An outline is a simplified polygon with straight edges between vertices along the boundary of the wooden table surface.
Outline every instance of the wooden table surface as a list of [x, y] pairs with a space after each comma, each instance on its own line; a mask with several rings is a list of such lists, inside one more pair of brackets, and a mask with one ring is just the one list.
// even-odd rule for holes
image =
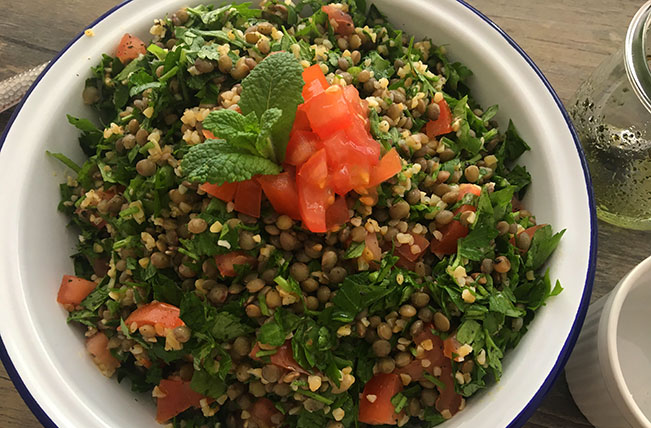
[[[558, 0], [536, 1], [506, 0], [470, 0], [471, 4], [492, 19], [517, 41], [541, 68], [563, 101], [567, 101], [596, 65], [622, 45], [628, 23], [643, 0]], [[0, 0], [3, 17], [0, 21], [0, 80], [51, 59], [84, 26], [115, 4], [117, 0], [24, 0], [20, 2], [12, 0]], [[651, 253], [651, 233], [623, 230], [600, 222], [597, 272], [594, 287], [593, 300], [608, 292], [626, 272]], [[561, 376], [540, 407], [526, 424], [526, 428], [554, 427], [575, 428], [592, 426], [582, 415], [572, 400], [564, 376]], [[16, 391], [4, 368], [0, 364], [0, 428], [34, 428], [40, 426]], [[5, 127], [11, 112], [0, 113], [0, 130]]]

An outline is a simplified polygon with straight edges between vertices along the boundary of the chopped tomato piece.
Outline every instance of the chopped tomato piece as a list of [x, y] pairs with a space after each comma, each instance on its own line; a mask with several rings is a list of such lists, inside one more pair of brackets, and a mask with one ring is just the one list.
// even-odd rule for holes
[[116, 50], [116, 55], [121, 62], [125, 64], [136, 58], [141, 54], [145, 54], [146, 52], [145, 44], [137, 37], [127, 33], [122, 37]]
[[[365, 384], [363, 392], [359, 402], [359, 422], [374, 425], [396, 425], [399, 417], [395, 412], [395, 407], [391, 402], [391, 398], [403, 390], [403, 386], [399, 376], [395, 374], [379, 373], [375, 375]], [[369, 400], [368, 395], [374, 395], [375, 399]]]
[[214, 139], [218, 138], [214, 135], [214, 133], [206, 129], [202, 129], [202, 133], [206, 139]]
[[324, 233], [327, 231], [326, 220], [326, 210], [334, 201], [334, 196], [328, 185], [328, 173], [325, 150], [321, 149], [311, 156], [309, 160], [303, 164], [298, 172], [296, 180], [297, 184], [299, 204], [302, 219], [306, 227], [311, 231], [317, 233]]
[[376, 233], [367, 233], [365, 240], [365, 248], [369, 250], [370, 252], [371, 259], [366, 261], [378, 261], [381, 259], [382, 251], [379, 245]]
[[155, 327], [157, 335], [165, 335], [164, 329], [173, 329], [186, 324], [180, 319], [180, 309], [173, 305], [156, 301], [150, 303], [139, 307], [130, 314], [124, 322], [129, 329], [134, 322], [138, 328], [144, 325], [150, 325]]
[[300, 212], [298, 204], [298, 196], [294, 174], [287, 172], [283, 172], [277, 175], [267, 175], [256, 177], [261, 186], [267, 198], [273, 206], [274, 210], [280, 214], [285, 214], [296, 220], [300, 219]]
[[351, 109], [351, 112], [355, 114], [362, 122], [366, 130], [370, 132], [370, 127], [368, 102], [360, 98], [358, 90], [352, 85], [348, 85], [344, 87], [344, 96], [348, 103]]
[[440, 367], [443, 363], [445, 359], [443, 352], [443, 343], [440, 337], [432, 333], [433, 324], [427, 324], [421, 333], [420, 333], [412, 339], [416, 345], [420, 345], [425, 341], [430, 340], [432, 343], [432, 347], [430, 350], [426, 350], [423, 359], [426, 359], [430, 361], [430, 365], [426, 368], [423, 367], [420, 359], [413, 359], [406, 367], [398, 368], [393, 373], [400, 374], [408, 374], [413, 381], [425, 380], [424, 373], [426, 372], [433, 375], [435, 367]]
[[[457, 241], [462, 238], [468, 235], [469, 229], [458, 220], [452, 220], [451, 222], [439, 229], [442, 235], [440, 240], [433, 238], [430, 244], [430, 250], [439, 257], [446, 255], [454, 254], [457, 250]], [[463, 205], [454, 212], [455, 216], [460, 213], [467, 211], [476, 211], [476, 207], [469, 205]]]
[[158, 387], [163, 396], [157, 398], [157, 410], [156, 421], [162, 423], [178, 415], [191, 407], [197, 408], [201, 407], [200, 401], [207, 397], [192, 390], [190, 386], [190, 382], [177, 379], [162, 379], [159, 384]]
[[284, 418], [282, 414], [275, 406], [271, 400], [267, 398], [258, 398], [253, 404], [250, 411], [252, 421], [260, 428], [271, 428], [281, 426]]
[[330, 24], [333, 28], [334, 32], [341, 35], [351, 35], [354, 31], [355, 27], [351, 16], [340, 9], [332, 5], [325, 5], [320, 9], [328, 15], [328, 19]]
[[215, 262], [218, 269], [223, 277], [233, 277], [237, 275], [234, 265], [247, 265], [254, 266], [258, 260], [242, 251], [234, 251], [232, 252], [215, 256]]
[[351, 125], [353, 117], [351, 114], [350, 107], [344, 95], [343, 89], [337, 85], [331, 87], [326, 91], [314, 96], [308, 101], [302, 104], [313, 131], [323, 139], [327, 138], [338, 131], [346, 129]]
[[330, 182], [335, 193], [339, 195], [345, 195], [352, 190], [358, 188], [364, 189], [368, 186], [370, 174], [370, 168], [366, 165], [341, 165], [337, 168], [332, 168], [330, 174]]
[[57, 297], [57, 302], [66, 305], [79, 305], [96, 287], [96, 283], [85, 279], [70, 275], [64, 275], [61, 282]]
[[439, 392], [439, 396], [436, 401], [435, 405], [438, 411], [441, 412], [448, 410], [453, 417], [458, 412], [462, 402], [462, 398], [461, 395], [455, 392], [455, 383], [452, 374], [452, 366], [450, 360], [445, 359], [441, 366], [441, 375], [439, 378], [444, 384], [444, 386], [436, 386]]
[[[528, 228], [518, 232], [516, 236], [522, 234], [520, 233], [525, 233], [532, 239], [535, 234], [536, 231], [541, 228], [547, 225], [545, 224], [540, 224]], [[515, 236], [510, 238], [510, 243], [515, 246], [516, 245]]]
[[[294, 359], [290, 340], [287, 340], [282, 346], [278, 347], [275, 353], [269, 356], [271, 363], [279, 367], [292, 371], [296, 371], [304, 374], [308, 373]], [[259, 343], [256, 343], [249, 354], [250, 358], [256, 361], [261, 359], [256, 355], [261, 349]]]
[[110, 352], [108, 348], [108, 338], [103, 332], [99, 332], [94, 335], [86, 339], [86, 349], [91, 355], [94, 362], [105, 376], [110, 377], [120, 365], [120, 363]]
[[375, 167], [371, 171], [369, 186], [376, 186], [392, 177], [402, 170], [402, 163], [400, 157], [395, 148], [393, 148], [386, 153]]
[[260, 210], [262, 191], [261, 187], [256, 180], [250, 179], [251, 180], [242, 181], [237, 183], [237, 188], [234, 199], [234, 209], [239, 212], [256, 218], [260, 217]]
[[298, 130], [307, 131], [311, 132], [311, 127], [304, 108], [304, 104], [300, 104], [297, 109], [295, 119], [292, 128], [291, 132], [298, 131]]
[[459, 188], [458, 201], [461, 201], [466, 194], [473, 194], [477, 196], [481, 196], [481, 187], [477, 185], [473, 184], [464, 183], [459, 185]]
[[429, 121], [426, 126], [426, 133], [429, 138], [433, 138], [437, 136], [447, 134], [452, 132], [452, 114], [449, 106], [444, 99], [437, 103], [440, 109], [440, 113], [438, 119], [434, 121]]
[[458, 352], [462, 345], [456, 338], [456, 332], [447, 338], [443, 341], [444, 348], [443, 349], [444, 356], [450, 359], [453, 359], [458, 362], [463, 361], [464, 358], [458, 356]]
[[300, 166], [313, 154], [319, 149], [322, 144], [318, 136], [314, 133], [310, 131], [296, 130], [292, 132], [292, 133], [286, 149], [285, 163], [295, 166]]
[[[401, 258], [403, 258], [410, 262], [415, 262], [420, 259], [429, 246], [429, 242], [426, 238], [421, 235], [411, 233], [414, 239], [413, 245], [406, 244], [402, 244], [396, 247], [396, 250]], [[419, 251], [412, 251], [413, 246], [417, 246]]]
[[303, 98], [306, 102], [314, 96], [323, 93], [330, 86], [327, 81], [318, 63], [305, 69], [302, 74], [303, 79], [305, 83], [302, 90], [302, 94]]
[[217, 198], [225, 202], [231, 202], [234, 198], [237, 187], [237, 183], [225, 183], [221, 185], [214, 184], [208, 183], [204, 183], [199, 186], [199, 189], [207, 193], [212, 196]]
[[326, 213], [326, 226], [329, 231], [336, 227], [346, 223], [350, 219], [350, 215], [345, 196], [337, 196], [335, 200], [334, 204], [327, 208]]

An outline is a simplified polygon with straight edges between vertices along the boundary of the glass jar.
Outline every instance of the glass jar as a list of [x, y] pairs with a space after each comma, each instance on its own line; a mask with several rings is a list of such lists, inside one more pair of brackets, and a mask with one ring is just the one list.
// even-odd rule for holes
[[645, 230], [651, 229], [651, 73], [649, 69], [646, 45], [647, 30], [651, 22], [651, 0], [639, 10], [630, 23], [623, 48], [602, 63], [579, 88], [569, 110], [585, 152], [593, 183], [598, 217], [607, 222], [626, 228]]

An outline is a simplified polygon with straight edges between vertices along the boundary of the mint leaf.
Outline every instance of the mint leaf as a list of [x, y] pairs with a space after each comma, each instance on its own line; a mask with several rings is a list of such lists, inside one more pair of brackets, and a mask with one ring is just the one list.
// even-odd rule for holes
[[271, 136], [274, 146], [275, 158], [283, 161], [290, 131], [294, 121], [297, 107], [303, 100], [301, 93], [304, 82], [302, 78], [303, 68], [295, 57], [287, 52], [280, 52], [269, 56], [259, 63], [242, 82], [242, 92], [239, 104], [242, 113], [246, 115], [253, 111], [260, 119], [268, 109], [276, 108], [281, 110], [282, 114], [275, 124], [272, 129]]
[[259, 127], [257, 119], [254, 113], [244, 116], [233, 110], [224, 109], [211, 112], [202, 123], [203, 128], [207, 129], [220, 139], [225, 139], [232, 145], [241, 148], [254, 154], [257, 152], [253, 146], [253, 144], [259, 131]]
[[272, 161], [246, 152], [229, 144], [223, 140], [208, 140], [203, 143], [193, 146], [185, 156], [181, 164], [185, 174], [190, 181], [215, 183], [220, 184], [227, 182], [235, 182], [247, 180], [256, 175], [274, 175], [280, 173], [281, 167]]
[[276, 159], [276, 155], [274, 151], [274, 147], [271, 134], [274, 126], [282, 117], [283, 111], [274, 107], [264, 112], [260, 120], [260, 130], [255, 143], [256, 149], [262, 156], [275, 160]]

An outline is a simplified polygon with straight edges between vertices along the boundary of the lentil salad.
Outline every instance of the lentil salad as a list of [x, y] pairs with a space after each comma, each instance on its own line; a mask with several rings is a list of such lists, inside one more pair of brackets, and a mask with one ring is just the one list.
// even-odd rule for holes
[[[514, 163], [528, 147], [511, 123], [503, 134], [493, 120], [497, 106], [482, 110], [471, 97], [465, 83], [472, 73], [461, 64], [448, 61], [444, 46], [418, 41], [393, 28], [373, 5], [368, 11], [362, 0], [333, 4], [312, 0], [292, 3], [268, 1], [255, 10], [249, 4], [184, 8], [153, 24], [151, 45], [125, 34], [114, 57], [106, 54], [85, 86], [84, 101], [98, 109], [101, 126], [69, 116], [69, 121], [81, 130], [80, 144], [89, 158], [80, 168], [62, 154], [54, 154], [78, 174], [61, 185], [62, 201], [59, 207], [80, 230], [78, 251], [73, 257], [76, 276], [64, 275], [58, 299], [69, 312], [69, 319], [86, 327], [87, 349], [103, 374], [129, 380], [134, 391], [150, 391], [158, 404], [157, 421], [175, 426], [315, 426], [340, 427], [373, 425], [434, 426], [462, 410], [468, 397], [501, 377], [503, 353], [516, 345], [545, 299], [562, 291], [559, 283], [552, 289], [548, 271], [540, 270], [562, 237], [519, 205], [531, 178], [525, 168]], [[357, 104], [342, 114], [360, 113], [379, 151], [367, 172], [384, 178], [371, 186], [334, 187], [321, 211], [305, 213], [301, 201], [309, 197], [298, 188], [295, 200], [276, 199], [287, 188], [270, 185], [262, 177], [282, 175], [299, 187], [304, 166], [334, 142], [324, 133], [345, 119], [320, 124], [307, 106], [313, 81], [323, 84], [322, 93], [343, 93], [345, 88], [355, 88]], [[275, 113], [280, 119], [262, 120], [271, 108], [255, 113], [255, 121], [238, 131], [267, 136], [262, 139], [228, 133], [217, 112], [228, 110], [248, 117], [246, 94], [263, 85], [250, 83], [280, 57], [284, 65], [293, 62], [301, 77], [300, 100]], [[233, 171], [209, 163], [225, 153], [226, 144], [256, 147]], [[287, 135], [265, 134], [264, 123], [279, 123], [289, 114]], [[378, 167], [390, 152], [399, 155], [399, 169]], [[335, 173], [357, 162], [323, 166], [332, 181]], [[306, 110], [307, 128], [298, 128], [300, 109]], [[327, 214], [334, 205], [340, 208], [331, 222]], [[313, 12], [305, 19], [298, 14], [307, 6]], [[316, 145], [300, 158], [308, 142]], [[315, 141], [295, 137], [316, 134]]]

